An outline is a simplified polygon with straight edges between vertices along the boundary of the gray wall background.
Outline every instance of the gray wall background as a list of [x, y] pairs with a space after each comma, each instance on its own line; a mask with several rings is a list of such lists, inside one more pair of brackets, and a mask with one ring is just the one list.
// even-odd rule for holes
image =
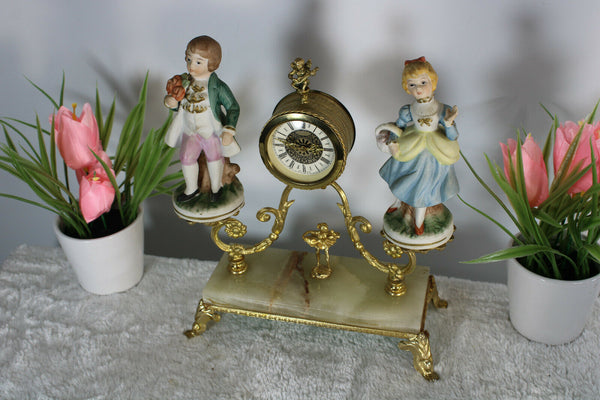
[[[517, 128], [524, 128], [541, 142], [551, 122], [537, 103], [542, 102], [563, 119], [583, 119], [600, 96], [600, 54], [596, 49], [600, 36], [599, 1], [509, 0], [499, 2], [467, 0], [417, 2], [331, 0], [287, 1], [265, 0], [175, 1], [122, 1], [84, 2], [31, 0], [20, 2], [3, 1], [0, 19], [0, 115], [30, 120], [37, 114], [44, 121], [53, 110], [26, 80], [25, 76], [52, 94], [57, 95], [63, 70], [67, 80], [65, 104], [92, 102], [97, 85], [107, 107], [115, 95], [119, 112], [115, 135], [136, 98], [146, 71], [150, 73], [149, 109], [146, 128], [159, 126], [168, 114], [162, 103], [166, 79], [185, 70], [183, 55], [188, 39], [205, 33], [220, 41], [224, 52], [219, 74], [233, 89], [242, 107], [237, 136], [244, 151], [234, 160], [243, 167], [239, 176], [246, 190], [246, 205], [239, 217], [248, 227], [247, 244], [266, 237], [271, 225], [258, 222], [254, 213], [264, 206], [276, 206], [284, 186], [267, 172], [258, 154], [258, 136], [278, 100], [291, 90], [287, 76], [290, 61], [296, 57], [311, 58], [320, 69], [310, 87], [329, 92], [345, 104], [355, 120], [358, 135], [344, 174], [338, 182], [347, 192], [354, 215], [363, 215], [373, 223], [373, 233], [362, 236], [367, 248], [382, 256], [380, 232], [382, 215], [394, 198], [376, 173], [387, 157], [376, 148], [372, 133], [378, 124], [395, 120], [399, 107], [411, 100], [402, 90], [400, 78], [404, 60], [425, 55], [440, 75], [436, 98], [459, 107], [458, 125], [462, 150], [485, 177], [489, 178], [482, 153], [501, 163], [499, 142], [513, 136]], [[504, 265], [467, 265], [459, 263], [507, 245], [505, 234], [455, 199], [446, 204], [453, 211], [457, 228], [454, 241], [443, 251], [418, 256], [419, 264], [430, 265], [435, 274], [479, 280], [505, 282]], [[168, 197], [151, 198], [145, 205], [146, 252], [153, 255], [217, 260], [221, 255], [209, 238], [207, 226], [189, 226], [174, 215]], [[4, 260], [17, 245], [58, 246], [51, 227], [55, 218], [51, 213], [0, 197], [0, 260]], [[292, 191], [295, 200], [278, 247], [306, 249], [300, 235], [323, 220], [338, 231], [345, 232], [334, 190], [304, 192]], [[501, 221], [508, 222], [460, 161], [457, 166], [462, 195]], [[25, 185], [0, 171], [0, 191], [35, 198]], [[331, 253], [357, 256], [345, 234]]]

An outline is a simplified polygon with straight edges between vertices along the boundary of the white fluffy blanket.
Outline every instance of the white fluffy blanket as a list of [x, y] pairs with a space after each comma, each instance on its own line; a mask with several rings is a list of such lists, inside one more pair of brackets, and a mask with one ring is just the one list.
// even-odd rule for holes
[[436, 277], [441, 297], [449, 301], [449, 308], [444, 310], [429, 309], [427, 321], [435, 367], [441, 378], [438, 382], [427, 382], [413, 369], [411, 353], [397, 349], [397, 339], [224, 314], [220, 323], [212, 324], [203, 336], [189, 340], [181, 332], [191, 327], [201, 290], [216, 263], [146, 256], [145, 276], [139, 285], [125, 293], [108, 296], [91, 295], [80, 288], [60, 249], [21, 246], [5, 261], [0, 270], [0, 399], [54, 398], [67, 399], [325, 399], [561, 399], [568, 398], [591, 399], [600, 397], [600, 301], [596, 303], [593, 315], [583, 335], [571, 344], [553, 347], [530, 342], [514, 331], [508, 319], [507, 289], [504, 285]]

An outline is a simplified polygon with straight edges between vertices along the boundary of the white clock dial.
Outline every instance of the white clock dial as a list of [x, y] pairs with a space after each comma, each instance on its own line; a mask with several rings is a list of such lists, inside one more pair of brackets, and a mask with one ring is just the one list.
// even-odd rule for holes
[[275, 168], [289, 177], [299, 182], [314, 182], [326, 176], [333, 169], [336, 158], [334, 146], [327, 134], [319, 127], [309, 122], [300, 120], [289, 120], [274, 127], [266, 145], [269, 156]]

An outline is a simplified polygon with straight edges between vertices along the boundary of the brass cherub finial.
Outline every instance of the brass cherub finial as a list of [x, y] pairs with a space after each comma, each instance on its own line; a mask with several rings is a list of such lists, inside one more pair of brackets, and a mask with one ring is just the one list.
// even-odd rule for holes
[[[304, 233], [303, 237], [304, 241], [312, 247], [316, 249], [316, 258], [317, 264], [312, 271], [312, 277], [320, 279], [324, 279], [330, 276], [332, 271], [330, 267], [329, 258], [329, 248], [335, 244], [340, 237], [340, 234], [330, 229], [326, 223], [319, 223], [317, 226], [318, 230], [308, 231]], [[325, 254], [325, 263], [321, 265], [320, 258], [320, 252], [323, 250]]]
[[297, 58], [290, 64], [292, 71], [288, 74], [288, 78], [292, 81], [291, 85], [302, 97], [301, 103], [306, 103], [308, 98], [309, 86], [309, 81], [310, 77], [315, 75], [319, 68], [317, 67], [311, 70], [312, 66], [312, 62], [309, 58], [306, 62], [303, 58]]

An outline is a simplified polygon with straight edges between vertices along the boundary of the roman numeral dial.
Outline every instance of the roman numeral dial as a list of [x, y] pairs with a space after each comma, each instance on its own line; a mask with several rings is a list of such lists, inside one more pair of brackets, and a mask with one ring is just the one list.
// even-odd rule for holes
[[297, 120], [284, 122], [275, 126], [266, 144], [268, 153], [272, 155], [271, 159], [275, 167], [280, 171], [301, 182], [310, 182], [319, 179], [327, 174], [333, 167], [336, 158], [333, 143], [324, 130], [310, 122]]
[[351, 116], [341, 103], [326, 93], [311, 90], [304, 94], [291, 93], [281, 99], [276, 106], [272, 116], [263, 127], [259, 141], [260, 155], [267, 169], [278, 179], [284, 183], [300, 189], [311, 189], [324, 188], [338, 178], [344, 170], [347, 157], [355, 138], [355, 128]]

